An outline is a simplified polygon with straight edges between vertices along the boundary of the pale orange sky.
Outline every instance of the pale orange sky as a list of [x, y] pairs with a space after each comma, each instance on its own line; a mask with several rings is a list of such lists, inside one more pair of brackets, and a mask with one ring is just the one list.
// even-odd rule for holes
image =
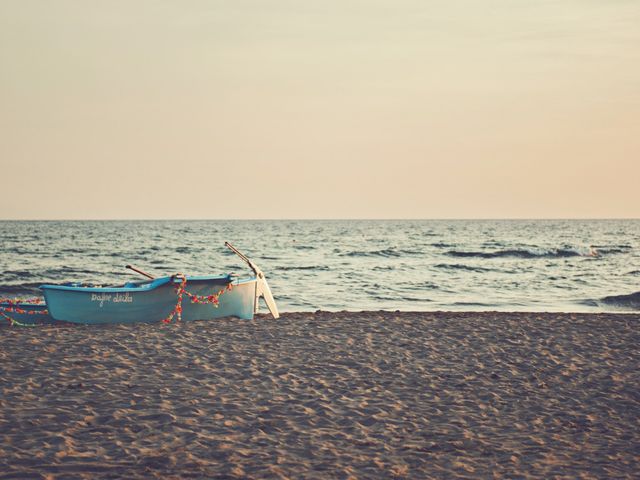
[[3, 175], [0, 219], [139, 218], [564, 218], [640, 217], [640, 2], [624, 0], [478, 0], [168, 1], [62, 1], [3, 0], [0, 4], [0, 163]]

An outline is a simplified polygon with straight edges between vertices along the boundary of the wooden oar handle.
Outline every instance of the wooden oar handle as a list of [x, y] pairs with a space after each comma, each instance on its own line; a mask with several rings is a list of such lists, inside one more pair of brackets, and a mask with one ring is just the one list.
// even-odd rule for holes
[[232, 252], [239, 256], [242, 260], [248, 263], [249, 261], [249, 259], [231, 244], [229, 242], [225, 242], [225, 246], [229, 248]]
[[259, 275], [260, 271], [260, 269], [247, 257], [243, 254], [236, 248], [228, 242], [225, 241], [225, 246], [229, 248], [232, 252], [239, 256], [254, 272], [257, 276]]
[[153, 280], [154, 278], [153, 276], [143, 271], [136, 268], [131, 265], [126, 265], [125, 268], [129, 269], [138, 273], [148, 278]]

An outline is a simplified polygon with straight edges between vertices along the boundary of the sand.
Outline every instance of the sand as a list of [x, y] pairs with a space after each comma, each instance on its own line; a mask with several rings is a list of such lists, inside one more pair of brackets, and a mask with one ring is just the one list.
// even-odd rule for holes
[[285, 314], [279, 321], [262, 316], [253, 321], [225, 320], [174, 325], [95, 326], [0, 328], [0, 478], [490, 478], [636, 478], [640, 469], [640, 342], [639, 316], [598, 314], [319, 312]]

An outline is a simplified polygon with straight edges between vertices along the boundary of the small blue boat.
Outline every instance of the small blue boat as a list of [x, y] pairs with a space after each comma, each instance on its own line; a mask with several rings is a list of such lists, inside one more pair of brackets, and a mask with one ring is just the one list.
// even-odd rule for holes
[[42, 301], [37, 299], [27, 300], [20, 300], [2, 299], [0, 302], [0, 317], [6, 321], [11, 325], [24, 326], [31, 326], [49, 324], [55, 323], [54, 319], [50, 316], [46, 305]]
[[[79, 284], [41, 285], [51, 317], [58, 321], [86, 324], [134, 323], [145, 322], [161, 322], [207, 320], [231, 316], [243, 319], [252, 319], [257, 311], [259, 298], [264, 298], [273, 317], [278, 319], [279, 313], [263, 272], [252, 262], [228, 243], [225, 244], [242, 258], [254, 272], [254, 276], [242, 279], [232, 275], [212, 276], [186, 276], [179, 274], [137, 282], [130, 282], [120, 287], [105, 287], [87, 286]], [[150, 275], [129, 267], [145, 275]]]

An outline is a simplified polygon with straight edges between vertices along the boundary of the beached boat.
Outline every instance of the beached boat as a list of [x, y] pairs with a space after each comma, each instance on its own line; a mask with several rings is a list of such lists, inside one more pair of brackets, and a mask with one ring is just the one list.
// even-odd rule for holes
[[46, 305], [43, 300], [37, 299], [19, 300], [21, 299], [0, 299], [0, 317], [12, 325], [25, 326], [29, 326], [55, 323], [54, 319], [50, 316]]
[[268, 308], [274, 318], [279, 318], [279, 313], [263, 272], [250, 260], [227, 242], [226, 245], [242, 258], [253, 271], [254, 275], [243, 279], [231, 274], [219, 276], [187, 276], [180, 274], [151, 279], [140, 282], [130, 282], [122, 286], [114, 287], [101, 287], [76, 284], [48, 285], [41, 285], [51, 317], [59, 321], [88, 324], [155, 322], [169, 322], [183, 320], [208, 320], [231, 316], [250, 320], [258, 310], [259, 299], [264, 298]]

